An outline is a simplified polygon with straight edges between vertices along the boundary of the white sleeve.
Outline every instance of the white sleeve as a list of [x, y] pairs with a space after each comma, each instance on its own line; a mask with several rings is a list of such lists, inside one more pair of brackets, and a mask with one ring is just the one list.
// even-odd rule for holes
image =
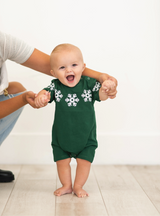
[[30, 57], [34, 50], [34, 47], [29, 46], [28, 44], [21, 40], [17, 38], [12, 36], [13, 35], [6, 34], [2, 32], [0, 32], [0, 58], [1, 58], [3, 62], [7, 60], [8, 59], [16, 62], [22, 64], [20, 63], [24, 63]]

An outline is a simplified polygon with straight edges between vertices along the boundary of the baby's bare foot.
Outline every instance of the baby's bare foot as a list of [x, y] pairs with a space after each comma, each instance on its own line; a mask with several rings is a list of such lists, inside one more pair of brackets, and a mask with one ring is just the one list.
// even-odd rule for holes
[[59, 196], [66, 194], [72, 193], [72, 189], [73, 188], [69, 187], [70, 188], [62, 186], [61, 188], [57, 189], [54, 193], [54, 195]]
[[86, 192], [86, 191], [81, 188], [74, 188], [74, 193], [78, 196], [76, 197], [82, 198], [90, 195]]

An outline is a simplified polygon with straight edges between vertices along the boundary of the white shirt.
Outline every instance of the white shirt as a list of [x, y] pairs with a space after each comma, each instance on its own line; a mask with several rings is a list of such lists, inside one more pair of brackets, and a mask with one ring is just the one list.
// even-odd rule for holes
[[0, 31], [0, 95], [4, 94], [3, 93], [4, 89], [8, 87], [8, 76], [7, 69], [5, 63], [6, 60], [8, 59], [16, 62], [17, 63], [21, 64], [23, 63], [30, 57], [34, 50], [34, 47], [29, 46], [28, 44], [21, 40], [8, 34], [4, 33]]

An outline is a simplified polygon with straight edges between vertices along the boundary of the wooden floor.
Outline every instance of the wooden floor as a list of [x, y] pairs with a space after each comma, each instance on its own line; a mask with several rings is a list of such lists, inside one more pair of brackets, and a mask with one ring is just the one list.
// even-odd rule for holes
[[[56, 197], [53, 195], [53, 191], [60, 186], [55, 165], [5, 165], [0, 165], [1, 169], [8, 169], [14, 172], [16, 179], [13, 183], [0, 183], [0, 216], [160, 216], [160, 166], [117, 166], [107, 165], [101, 166], [97, 165], [93, 165], [89, 178], [84, 188], [89, 192], [90, 196], [85, 198], [78, 198], [73, 194], [65, 195], [61, 197]], [[75, 166], [72, 166], [73, 174], [74, 178]]]

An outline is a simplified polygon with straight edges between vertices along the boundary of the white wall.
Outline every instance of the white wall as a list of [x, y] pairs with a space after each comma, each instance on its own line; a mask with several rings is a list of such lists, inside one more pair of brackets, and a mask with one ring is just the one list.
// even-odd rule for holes
[[[79, 1], [69, 0], [48, 0], [44, 1], [40, 0], [30, 0], [26, 1], [14, 0], [5, 0], [0, 3], [1, 10], [0, 17], [0, 23], [1, 29], [22, 39], [39, 49], [49, 54], [57, 44], [65, 42], [72, 43], [78, 46], [82, 50], [86, 64], [90, 68], [107, 73], [117, 78], [119, 84], [117, 98], [96, 104], [96, 112], [97, 118], [99, 146], [94, 163], [102, 163], [107, 164], [111, 163], [122, 164], [160, 164], [160, 59], [160, 0], [84, 0]], [[52, 104], [40, 110], [35, 110], [27, 105], [10, 136], [5, 140], [0, 149], [0, 163], [53, 163], [50, 142], [51, 127], [53, 119], [54, 104]], [[37, 92], [51, 81], [49, 77], [38, 73], [30, 69], [21, 66], [12, 62], [7, 61], [7, 65], [9, 72], [10, 81], [15, 80], [20, 81], [27, 89]]]

